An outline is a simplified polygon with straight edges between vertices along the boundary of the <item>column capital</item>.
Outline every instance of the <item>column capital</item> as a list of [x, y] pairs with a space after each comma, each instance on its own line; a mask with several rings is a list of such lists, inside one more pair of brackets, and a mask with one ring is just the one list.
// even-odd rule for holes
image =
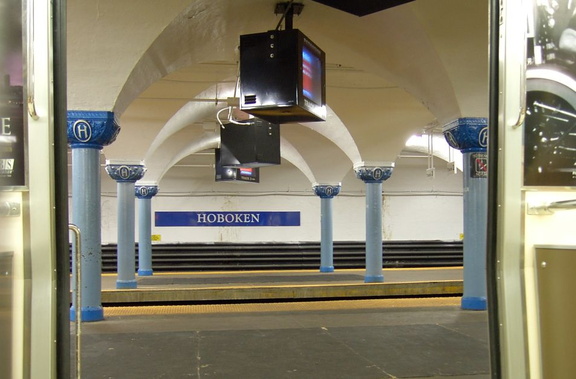
[[357, 178], [362, 180], [366, 183], [380, 183], [386, 180], [391, 176], [394, 166], [394, 162], [361, 162], [354, 165], [354, 169]]
[[340, 191], [341, 187], [341, 183], [325, 184], [314, 183], [313, 185], [313, 189], [316, 195], [320, 197], [321, 198], [332, 198], [338, 195]]
[[150, 199], [155, 196], [158, 192], [159, 188], [158, 185], [152, 184], [136, 184], [135, 189], [135, 196], [139, 199]]
[[467, 118], [459, 118], [447, 124], [443, 128], [443, 133], [447, 141], [450, 146], [463, 152], [484, 152], [487, 150], [488, 138], [488, 127], [487, 118], [475, 117], [471, 117]]
[[113, 112], [99, 111], [67, 111], [67, 130], [68, 142], [72, 148], [87, 148], [102, 149], [104, 145], [108, 145], [115, 141], [120, 129]]
[[105, 168], [110, 177], [118, 182], [135, 182], [143, 177], [144, 173], [146, 172], [146, 168], [142, 162], [126, 161], [113, 161], [107, 160]]

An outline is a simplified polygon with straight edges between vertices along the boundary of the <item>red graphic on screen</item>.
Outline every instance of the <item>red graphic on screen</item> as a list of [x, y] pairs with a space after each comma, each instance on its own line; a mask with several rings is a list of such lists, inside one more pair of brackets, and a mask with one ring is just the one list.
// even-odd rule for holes
[[311, 53], [305, 46], [302, 50], [302, 85], [303, 95], [318, 105], [322, 105], [321, 73], [321, 62], [319, 58]]

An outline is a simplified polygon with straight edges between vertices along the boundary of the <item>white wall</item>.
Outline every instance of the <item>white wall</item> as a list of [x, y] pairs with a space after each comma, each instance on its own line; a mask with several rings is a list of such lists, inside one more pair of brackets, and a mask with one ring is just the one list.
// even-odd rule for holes
[[[152, 212], [160, 211], [301, 211], [301, 225], [296, 227], [158, 227], [152, 226], [152, 234], [160, 235], [162, 243], [197, 242], [291, 242], [320, 240], [320, 199], [314, 195], [310, 183], [292, 166], [283, 162], [282, 166], [263, 168], [260, 184], [242, 184], [214, 183], [212, 170], [207, 168], [205, 173], [190, 175], [174, 172], [160, 183], [160, 193], [152, 199]], [[426, 159], [398, 159], [391, 178], [383, 183], [383, 239], [388, 240], [458, 240], [463, 230], [462, 201], [462, 172], [454, 174], [445, 169], [445, 161], [438, 161], [435, 177], [426, 176]], [[334, 227], [333, 233], [335, 241], [365, 241], [365, 183], [355, 178], [352, 169], [342, 181], [342, 193], [333, 199]], [[117, 243], [117, 204], [115, 183], [104, 174], [102, 178], [102, 243]], [[283, 192], [268, 192], [272, 187], [270, 181], [281, 181], [286, 183]]]

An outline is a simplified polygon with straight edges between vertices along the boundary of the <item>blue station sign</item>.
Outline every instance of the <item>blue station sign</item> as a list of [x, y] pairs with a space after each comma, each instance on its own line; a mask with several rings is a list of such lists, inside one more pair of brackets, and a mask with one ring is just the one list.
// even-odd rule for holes
[[270, 226], [300, 226], [300, 211], [284, 212], [222, 212], [200, 211], [160, 211], [155, 213], [155, 226], [158, 227], [245, 227]]

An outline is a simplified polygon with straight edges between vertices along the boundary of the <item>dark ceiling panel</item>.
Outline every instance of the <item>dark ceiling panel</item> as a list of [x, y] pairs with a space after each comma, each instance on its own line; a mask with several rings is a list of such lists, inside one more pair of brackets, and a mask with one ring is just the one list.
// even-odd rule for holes
[[340, 10], [359, 16], [363, 16], [384, 10], [393, 7], [413, 1], [414, 0], [312, 0], [314, 1]]

